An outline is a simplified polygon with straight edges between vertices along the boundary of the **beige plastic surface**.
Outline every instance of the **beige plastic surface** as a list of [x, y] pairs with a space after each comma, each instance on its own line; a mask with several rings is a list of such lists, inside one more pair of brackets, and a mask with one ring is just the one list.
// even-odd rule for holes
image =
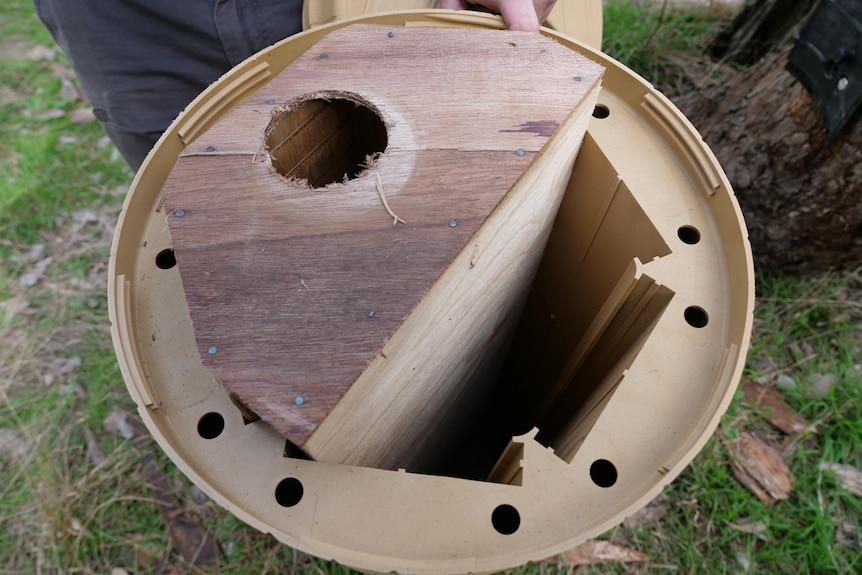
[[[524, 435], [513, 438], [486, 481], [328, 464], [291, 457], [283, 437], [262, 421], [247, 424], [223, 388], [200, 363], [177, 269], [170, 264], [171, 237], [161, 205], [161, 188], [179, 153], [230, 107], [241, 101], [334, 27], [325, 27], [290, 38], [241, 64], [194, 101], [164, 135], [135, 178], [119, 221], [111, 258], [109, 298], [114, 343], [126, 383], [149, 430], [174, 462], [201, 488], [247, 523], [298, 549], [366, 571], [435, 574], [497, 571], [558, 553], [613, 526], [648, 502], [685, 467], [706, 442], [732, 397], [742, 369], [750, 332], [753, 303], [753, 269], [744, 223], [726, 177], [710, 151], [679, 111], [635, 74], [601, 53], [547, 29], [543, 33], [607, 67], [603, 87], [522, 321], [500, 385], [508, 411], [489, 404], [488, 414], [511, 413]], [[498, 18], [460, 13], [403, 12], [356, 20], [396, 26], [500, 27]]]

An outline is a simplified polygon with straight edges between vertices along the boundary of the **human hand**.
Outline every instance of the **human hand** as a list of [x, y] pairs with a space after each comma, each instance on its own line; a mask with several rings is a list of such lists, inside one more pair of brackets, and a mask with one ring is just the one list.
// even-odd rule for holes
[[541, 23], [547, 18], [557, 0], [471, 0], [441, 0], [440, 7], [446, 9], [463, 10], [467, 9], [470, 3], [482, 5], [501, 14], [510, 30], [538, 32]]

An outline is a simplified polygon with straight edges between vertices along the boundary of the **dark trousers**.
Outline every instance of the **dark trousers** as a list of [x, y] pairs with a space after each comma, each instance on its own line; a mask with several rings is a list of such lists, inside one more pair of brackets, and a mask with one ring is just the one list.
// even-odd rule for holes
[[133, 169], [137, 170], [156, 141], [175, 118], [200, 92], [232, 67], [258, 51], [301, 30], [302, 0], [35, 0], [36, 11], [70, 61], [85, 93], [107, 133]]

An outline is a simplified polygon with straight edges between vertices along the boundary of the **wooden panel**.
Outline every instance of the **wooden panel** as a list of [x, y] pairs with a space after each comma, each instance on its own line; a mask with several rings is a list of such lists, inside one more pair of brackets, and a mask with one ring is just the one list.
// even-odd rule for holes
[[385, 117], [391, 149], [441, 149], [514, 151], [519, 148], [538, 152], [551, 136], [550, 126], [559, 125], [598, 81], [604, 69], [577, 53], [537, 34], [506, 31], [427, 28], [400, 28], [370, 25], [354, 25], [329, 34], [187, 148], [185, 155], [200, 153], [260, 153], [263, 132], [270, 120], [270, 111], [297, 98], [318, 94], [326, 98], [338, 93], [356, 94], [375, 105]]
[[[482, 302], [492, 300], [504, 316], [520, 305], [539, 257], [594, 101], [602, 68], [540, 35], [478, 30], [400, 29], [362, 25], [334, 31], [191, 144], [180, 158], [162, 190], [177, 259], [202, 361], [241, 403], [317, 459], [391, 467], [423, 459], [404, 450], [426, 448], [420, 439], [476, 394], [458, 390], [457, 380], [429, 382], [413, 378], [411, 364], [459, 361], [459, 350], [447, 350], [445, 338], [429, 346], [410, 346], [411, 360], [397, 363], [396, 371], [363, 383], [346, 408], [333, 411], [359, 379], [404, 328], [420, 335], [447, 312], [444, 306], [415, 320], [415, 310], [441, 278], [477, 267], [466, 251], [483, 257], [475, 291], [460, 285], [476, 318], [461, 324], [452, 344], [482, 356]], [[391, 421], [407, 420], [432, 390], [454, 401], [436, 401], [411, 440], [397, 447], [377, 437], [342, 450], [343, 431], [369, 425], [361, 397], [382, 393], [393, 406], [412, 406]], [[380, 135], [365, 119], [344, 129], [346, 115], [328, 109], [326, 100], [344, 99], [381, 117], [387, 133]], [[366, 158], [369, 168], [339, 177], [342, 161], [356, 140], [387, 148], [382, 154]], [[514, 241], [501, 223], [483, 235], [479, 234], [493, 212], [513, 221], [522, 212], [525, 241]], [[458, 293], [435, 299], [437, 306], [466, 305]], [[468, 263], [457, 273], [449, 269], [459, 256]], [[405, 224], [394, 225], [383, 200]], [[504, 329], [493, 348], [498, 351], [508, 339]], [[478, 358], [475, 365], [493, 365], [493, 358]], [[326, 419], [326, 433], [310, 441]], [[308, 99], [312, 107], [290, 117]], [[567, 137], [552, 137], [562, 124]], [[495, 247], [498, 236], [510, 238]], [[520, 185], [517, 199], [509, 192]]]
[[[382, 205], [371, 177], [346, 183], [343, 190], [284, 189], [284, 182], [271, 174], [264, 164], [253, 164], [241, 156], [198, 157], [195, 162], [180, 162], [172, 175], [185, 182], [182, 190], [165, 187], [171, 210], [183, 209], [183, 217], [170, 216], [174, 247], [203, 362], [251, 408], [301, 446], [323, 418], [477, 230], [505, 192], [507, 185], [521, 173], [519, 162], [505, 162], [493, 154], [432, 151], [417, 156], [412, 180], [424, 182], [424, 194], [402, 193], [389, 200], [393, 208], [409, 224], [394, 226]], [[199, 174], [217, 172], [233, 189], [214, 186]], [[498, 187], [497, 195], [465, 193], [465, 188]], [[448, 168], [455, 163], [463, 167], [463, 175]], [[296, 397], [303, 397], [303, 405], [296, 406]]]

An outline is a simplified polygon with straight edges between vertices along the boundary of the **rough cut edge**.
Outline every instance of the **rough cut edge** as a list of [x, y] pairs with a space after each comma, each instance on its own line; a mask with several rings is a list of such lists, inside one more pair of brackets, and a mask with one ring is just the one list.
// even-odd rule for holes
[[342, 182], [334, 182], [318, 188], [312, 187], [306, 178], [288, 177], [280, 173], [272, 164], [272, 155], [266, 143], [276, 124], [281, 118], [299, 109], [302, 105], [315, 100], [323, 100], [327, 102], [334, 100], [345, 100], [353, 103], [357, 106], [363, 106], [369, 109], [380, 119], [387, 131], [392, 127], [385, 119], [383, 114], [379, 108], [369, 100], [355, 93], [342, 90], [323, 90], [309, 93], [296, 97], [283, 104], [276, 105], [271, 112], [271, 119], [264, 131], [260, 141], [258, 152], [255, 156], [254, 164], [258, 156], [263, 157], [267, 167], [277, 178], [295, 187], [316, 190], [324, 190], [340, 186], [352, 179], [359, 179], [375, 166], [378, 158], [386, 151], [376, 153], [366, 157], [366, 162], [360, 166], [364, 169], [353, 178], [349, 178], [345, 172]]

